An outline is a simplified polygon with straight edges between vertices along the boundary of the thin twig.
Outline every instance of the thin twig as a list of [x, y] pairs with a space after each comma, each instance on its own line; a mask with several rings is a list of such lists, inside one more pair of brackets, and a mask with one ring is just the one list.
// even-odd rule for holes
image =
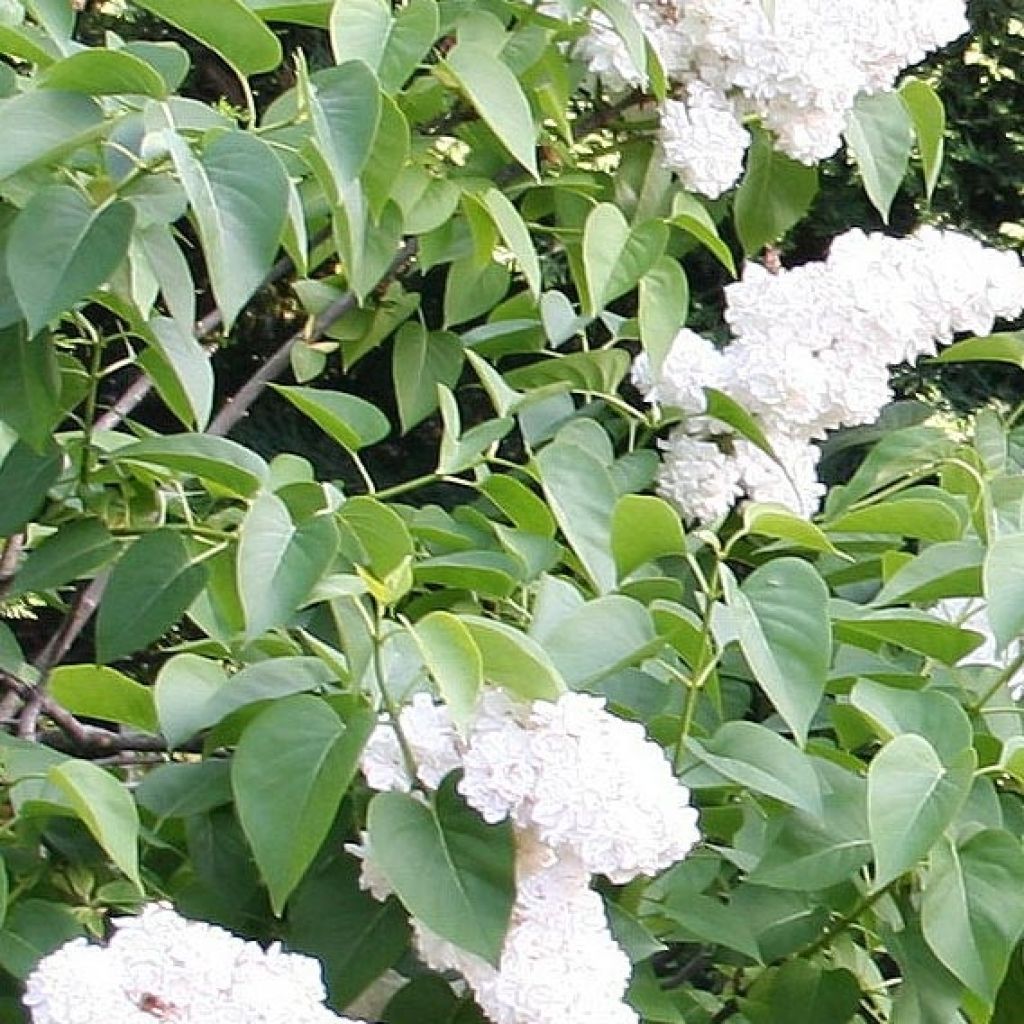
[[24, 533], [18, 533], [13, 535], [6, 540], [0, 553], [0, 602], [4, 599], [10, 591], [16, 574], [21, 553], [23, 549], [25, 538]]
[[[291, 335], [232, 397], [228, 399], [210, 423], [205, 433], [224, 437], [246, 414], [268, 385], [284, 372], [288, 367], [292, 350], [298, 344], [319, 338], [337, 320], [356, 306], [358, 299], [352, 291], [346, 291], [316, 318], [311, 329], [303, 328]], [[402, 245], [382, 280], [387, 281], [399, 273], [416, 252], [417, 244], [415, 239], [408, 239]]]

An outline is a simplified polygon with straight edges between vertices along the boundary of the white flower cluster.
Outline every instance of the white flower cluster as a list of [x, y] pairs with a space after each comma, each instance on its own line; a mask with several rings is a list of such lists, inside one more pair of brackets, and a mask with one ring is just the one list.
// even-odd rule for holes
[[[405, 750], [390, 725], [384, 720], [367, 746], [362, 767], [370, 787], [407, 791], [412, 784], [406, 757], [414, 761], [418, 780], [434, 789], [448, 769], [463, 768], [459, 792], [490, 823], [512, 818], [517, 842], [517, 894], [510, 925], [497, 969], [434, 935], [419, 922], [413, 922], [418, 948], [429, 966], [460, 971], [487, 1015], [497, 1024], [553, 1024], [575, 1019], [630, 1024], [638, 1019], [622, 1000], [631, 974], [629, 960], [610, 936], [600, 896], [589, 887], [593, 874], [603, 874], [618, 883], [654, 873], [685, 857], [699, 839], [696, 811], [688, 805], [688, 790], [676, 781], [662, 749], [645, 738], [642, 727], [609, 714], [601, 698], [570, 692], [555, 702], [518, 703], [498, 690], [485, 693], [465, 740], [459, 737], [444, 707], [419, 694], [398, 716]], [[362, 858], [362, 885], [380, 900], [391, 891], [365, 839], [353, 852]]]
[[[683, 98], [668, 101], [663, 111], [662, 132], [667, 165], [678, 172], [686, 185], [714, 198], [732, 186], [739, 176], [742, 156], [750, 139], [741, 121], [752, 114], [774, 133], [780, 150], [809, 165], [835, 153], [857, 96], [891, 90], [900, 72], [968, 30], [965, 0], [731, 0], [632, 0], [633, 12], [669, 78], [679, 86]], [[590, 30], [578, 46], [578, 54], [611, 89], [646, 85], [646, 76], [631, 59], [624, 42], [603, 12], [590, 14]], [[550, 0], [542, 6], [548, 13], [569, 14], [557, 0]]]
[[106, 946], [92, 945], [82, 938], [71, 941], [43, 959], [28, 979], [24, 1000], [34, 1024], [153, 1024], [157, 1020], [189, 1024], [351, 1024], [327, 1009], [319, 962], [312, 958], [283, 952], [277, 943], [265, 950], [256, 943], [247, 942], [218, 927], [181, 918], [167, 903], [147, 905], [138, 916], [115, 920], [115, 932]]
[[[985, 642], [958, 662], [959, 666], [978, 665], [988, 666], [1003, 670], [1008, 669], [1024, 650], [1021, 639], [1012, 640], [1005, 649], [1000, 650], [989, 620], [987, 605], [983, 600], [971, 598], [945, 598], [932, 607], [931, 612], [939, 618], [981, 634]], [[1012, 700], [1018, 701], [1024, 698], [1024, 668], [1020, 668], [1006, 683]]]
[[[758, 264], [747, 264], [742, 279], [726, 288], [726, 319], [734, 338], [721, 350], [688, 329], [679, 333], [655, 381], [645, 356], [637, 359], [633, 379], [649, 401], [680, 407], [689, 419], [668, 438], [659, 484], [661, 493], [675, 503], [686, 517], [708, 523], [725, 515], [742, 494], [757, 501], [780, 503], [807, 517], [815, 511], [823, 489], [815, 476], [819, 452], [814, 443], [830, 430], [873, 422], [891, 397], [887, 367], [933, 354], [959, 331], [989, 334], [997, 319], [1017, 317], [1024, 309], [1024, 269], [1015, 253], [988, 248], [966, 235], [925, 227], [907, 239], [853, 230], [836, 239], [827, 260], [772, 274]], [[705, 416], [704, 387], [725, 392], [756, 416], [779, 459], [776, 463], [750, 442], [723, 435], [727, 428]]]

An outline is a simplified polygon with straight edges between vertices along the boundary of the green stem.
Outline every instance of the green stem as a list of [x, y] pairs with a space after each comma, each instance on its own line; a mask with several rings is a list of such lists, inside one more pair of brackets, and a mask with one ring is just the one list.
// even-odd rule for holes
[[1021, 651], [999, 675], [993, 684], [982, 696], [968, 708], [971, 713], [979, 713], [998, 691], [1006, 686], [1013, 677], [1024, 665], [1024, 651]]
[[95, 425], [98, 396], [104, 347], [100, 336], [89, 325], [89, 332], [92, 336], [92, 349], [89, 368], [89, 376], [90, 384], [85, 405], [83, 442], [80, 466], [79, 481], [83, 491], [88, 484], [92, 466], [92, 441]]
[[230, 541], [236, 539], [236, 534], [219, 529], [191, 524], [175, 524], [144, 524], [120, 527], [109, 527], [109, 532], [115, 536], [134, 536], [156, 532], [162, 530], [170, 530], [218, 541]]
[[849, 913], [826, 927], [819, 937], [790, 956], [791, 960], [808, 958], [823, 950], [836, 938], [855, 925], [863, 915], [903, 879], [900, 875], [881, 888], [865, 895]]
[[374, 496], [381, 500], [393, 498], [425, 486], [444, 480], [443, 474], [432, 472], [386, 488], [376, 491]]

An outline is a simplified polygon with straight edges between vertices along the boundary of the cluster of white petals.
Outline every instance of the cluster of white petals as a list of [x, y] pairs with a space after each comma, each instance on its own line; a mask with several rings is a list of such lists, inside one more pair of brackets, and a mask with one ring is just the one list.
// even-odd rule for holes
[[115, 920], [115, 932], [105, 946], [89, 944], [84, 938], [73, 940], [42, 960], [28, 979], [24, 999], [34, 1024], [153, 1024], [154, 1019], [189, 1024], [344, 1024], [346, 1020], [325, 1007], [320, 965], [314, 958], [283, 952], [277, 943], [265, 950], [255, 942], [247, 942], [218, 927], [181, 918], [168, 904], [151, 904], [137, 916]]
[[466, 979], [482, 1009], [495, 1024], [563, 1024], [567, 1021], [599, 1021], [603, 1024], [637, 1024], [637, 1015], [622, 999], [629, 982], [631, 967], [628, 958], [609, 933], [602, 899], [590, 886], [590, 872], [573, 856], [558, 856], [526, 833], [519, 833], [516, 868], [517, 890], [509, 928], [497, 968], [434, 935], [419, 922], [413, 924], [417, 947], [424, 961], [435, 970], [456, 970]]
[[[824, 489], [817, 480], [818, 442], [831, 430], [871, 423], [890, 400], [889, 367], [935, 353], [958, 332], [989, 334], [998, 319], [1018, 317], [1024, 309], [1024, 270], [1016, 253], [989, 248], [969, 236], [928, 227], [905, 239], [853, 230], [835, 239], [827, 260], [773, 273], [758, 264], [748, 264], [740, 281], [726, 287], [726, 320], [734, 337], [721, 350], [688, 329], [679, 333], [655, 380], [647, 357], [637, 358], [633, 380], [648, 400], [678, 407], [689, 417], [666, 441], [659, 488], [688, 518], [710, 523], [728, 512], [737, 497], [782, 504], [807, 517], [815, 511]], [[703, 415], [702, 388], [722, 390], [757, 418], [778, 458], [777, 463], [750, 442], [722, 434], [724, 428]]]
[[[810, 165], [835, 153], [858, 97], [892, 90], [901, 72], [967, 31], [966, 0], [733, 0], [632, 0], [631, 7], [669, 81], [677, 85], [681, 98], [667, 101], [662, 112], [662, 135], [666, 164], [679, 173], [686, 186], [714, 197], [731, 187], [739, 177], [741, 159], [749, 139], [740, 122], [753, 115], [774, 133], [779, 150]], [[575, 52], [610, 90], [647, 85], [647, 73], [632, 60], [624, 41], [605, 14], [591, 10], [588, 30]], [[546, 0], [541, 9], [557, 16], [570, 16], [572, 5]]]
[[[1024, 646], [1019, 638], [1012, 641], [1004, 648], [1000, 648], [990, 623], [986, 601], [978, 598], [945, 598], [931, 608], [931, 612], [939, 618], [980, 634], [984, 639], [982, 644], [958, 662], [960, 666], [978, 665], [1005, 670], [1024, 653]], [[1024, 698], [1024, 668], [1019, 668], [1007, 682], [1010, 697], [1016, 701]]]
[[[591, 888], [592, 875], [602, 874], [618, 883], [653, 874], [685, 857], [699, 839], [696, 810], [689, 806], [689, 791], [676, 780], [662, 748], [647, 739], [641, 726], [609, 714], [602, 698], [568, 692], [556, 701], [518, 702], [497, 689], [484, 693], [464, 739], [455, 730], [445, 707], [420, 694], [399, 716], [400, 744], [391, 725], [382, 721], [364, 756], [363, 769], [370, 787], [407, 790], [411, 785], [403, 754], [416, 761], [416, 775], [427, 788], [435, 788], [434, 769], [448, 763], [463, 770], [458, 792], [489, 823], [512, 819], [517, 848], [515, 904], [497, 968], [432, 933], [419, 920], [412, 923], [423, 961], [438, 970], [456, 970], [463, 976], [487, 1016], [497, 1024], [554, 1024], [569, 1020], [592, 1020], [610, 1024], [635, 1024], [636, 1014], [623, 1002], [631, 971], [628, 959], [610, 934], [601, 897]], [[365, 837], [349, 850], [362, 859], [361, 884], [380, 900], [392, 891]], [[406, 731], [407, 719], [423, 725], [435, 715], [435, 737], [415, 728]], [[421, 756], [433, 767], [425, 774], [420, 767]]]

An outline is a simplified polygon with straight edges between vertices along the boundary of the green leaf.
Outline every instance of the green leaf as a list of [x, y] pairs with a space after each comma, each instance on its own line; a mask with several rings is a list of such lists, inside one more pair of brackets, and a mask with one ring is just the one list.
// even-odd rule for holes
[[42, 454], [51, 443], [53, 431], [62, 415], [60, 399], [60, 371], [54, 345], [46, 335], [29, 338], [22, 324], [0, 331], [0, 358], [5, 371], [0, 376], [0, 407], [3, 411], [3, 421], [38, 453]]
[[599, 203], [589, 214], [584, 225], [583, 246], [583, 260], [588, 300], [587, 311], [595, 316], [610, 302], [633, 288], [661, 259], [667, 242], [668, 230], [662, 222], [653, 220], [631, 227], [620, 210], [611, 203]]
[[315, 585], [331, 566], [338, 546], [337, 530], [330, 516], [318, 515], [296, 525], [283, 501], [274, 494], [261, 494], [252, 504], [239, 530], [237, 573], [239, 594], [244, 612], [247, 636], [252, 639], [275, 627], [283, 627], [309, 595]]
[[970, 790], [975, 761], [973, 749], [965, 751], [945, 767], [934, 749], [922, 736], [904, 733], [888, 742], [870, 764], [868, 771], [868, 819], [875, 864], [874, 889], [879, 888], [896, 879], [928, 854], [960, 810]]
[[321, 962], [333, 1005], [346, 1007], [375, 980], [398, 961], [408, 949], [410, 932], [407, 915], [398, 900], [393, 898], [381, 903], [359, 887], [359, 867], [354, 858], [338, 855], [322, 869], [307, 876], [288, 902], [286, 942], [288, 948], [315, 957]]
[[53, 185], [37, 191], [15, 220], [8, 239], [7, 268], [17, 301], [25, 314], [30, 335], [34, 335], [53, 319], [68, 311], [106, 281], [126, 256], [135, 218], [135, 209], [130, 203], [118, 201], [95, 210], [76, 188], [66, 185]]
[[7, 453], [0, 466], [0, 494], [4, 495], [0, 506], [0, 537], [8, 537], [20, 531], [39, 511], [46, 499], [47, 493], [60, 477], [64, 461], [63, 451], [55, 447], [38, 455], [28, 444], [18, 441]]
[[152, 438], [118, 449], [111, 457], [117, 461], [135, 462], [197, 477], [240, 497], [249, 497], [261, 487], [270, 474], [267, 465], [257, 454], [237, 443], [221, 437], [199, 434], [179, 434]]
[[597, 590], [602, 593], [614, 590], [617, 580], [617, 572], [611, 549], [612, 518], [618, 496], [608, 471], [592, 454], [577, 445], [557, 443], [546, 447], [535, 456], [541, 484], [550, 509]]
[[930, 199], [938, 182], [943, 160], [946, 117], [944, 106], [936, 91], [929, 83], [919, 79], [909, 78], [901, 83], [899, 93], [910, 115], [921, 157], [926, 196]]
[[162, 100], [167, 94], [167, 87], [162, 77], [149, 63], [125, 51], [92, 49], [81, 51], [50, 65], [37, 81], [40, 87], [90, 95], [139, 94]]
[[848, 117], [845, 136], [848, 147], [855, 159], [867, 193], [872, 203], [887, 224], [892, 203], [906, 175], [914, 138], [914, 128], [908, 108], [898, 92], [882, 92], [869, 95], [861, 93]]
[[331, 43], [336, 62], [342, 64], [350, 60], [362, 60], [377, 73], [382, 89], [389, 95], [398, 92], [415, 71], [432, 46], [439, 32], [439, 13], [435, 0], [415, 0], [393, 13], [391, 4], [383, 0], [348, 0], [334, 5], [330, 20]]
[[103, 524], [96, 519], [82, 518], [69, 521], [31, 551], [15, 577], [11, 596], [51, 590], [93, 572], [112, 560], [118, 549], [117, 543]]
[[207, 573], [205, 565], [194, 563], [180, 535], [167, 528], [142, 536], [131, 545], [112, 570], [99, 610], [96, 627], [97, 660], [105, 663], [121, 659], [143, 648], [160, 637], [179, 620], [205, 584]]
[[1007, 971], [1011, 954], [1024, 933], [1024, 896], [1020, 884], [1024, 871], [1024, 852], [1018, 839], [1003, 831], [990, 830], [976, 833], [957, 850], [948, 840], [935, 848], [925, 877], [921, 902], [921, 922], [925, 939], [940, 961], [973, 992], [992, 1005]]
[[353, 395], [307, 387], [270, 385], [305, 415], [311, 419], [333, 439], [349, 451], [357, 451], [363, 447], [377, 443], [390, 433], [390, 424], [384, 414], [371, 403]]
[[0, 101], [0, 134], [6, 141], [0, 156], [0, 181], [36, 163], [52, 160], [81, 146], [102, 131], [103, 117], [101, 109], [93, 99], [74, 93], [65, 93], [52, 90], [35, 90]]
[[861, 1000], [861, 988], [854, 974], [845, 969], [827, 969], [801, 959], [797, 959], [762, 974], [751, 988], [747, 997], [740, 1000], [744, 1015], [751, 1024], [776, 1024], [784, 1019], [787, 1024], [846, 1024], [854, 1018]]
[[459, 86], [487, 125], [508, 151], [535, 179], [539, 180], [535, 149], [536, 130], [528, 101], [518, 80], [510, 68], [485, 45], [469, 41], [461, 41], [453, 48], [446, 59], [445, 66], [454, 74]]
[[979, 596], [982, 592], [982, 564], [986, 549], [976, 540], [968, 540], [930, 545], [915, 558], [891, 576], [875, 599], [878, 606], [912, 603], [929, 603], [947, 596]]
[[675, 338], [685, 324], [689, 308], [689, 286], [685, 272], [676, 260], [663, 255], [639, 281], [639, 300], [638, 315], [641, 341], [651, 363], [653, 375], [657, 376]]
[[514, 205], [500, 190], [491, 187], [479, 196], [480, 201], [488, 212], [506, 245], [517, 261], [530, 290], [534, 297], [539, 301], [542, 284], [541, 269], [535, 246], [522, 216]]
[[154, 691], [154, 697], [161, 734], [165, 737], [171, 749], [177, 748], [211, 723], [205, 709], [209, 701], [227, 681], [227, 676], [220, 664], [190, 653], [174, 655], [165, 663], [157, 675]]
[[139, 821], [135, 804], [129, 791], [113, 775], [93, 763], [79, 760], [68, 760], [47, 770], [47, 781], [62, 793], [99, 844], [118, 868], [141, 889], [138, 858]]
[[428, 614], [417, 622], [411, 629], [428, 670], [459, 729], [466, 729], [471, 722], [484, 681], [484, 663], [482, 654], [469, 628], [457, 615], [442, 610]]
[[318, 28], [326, 28], [328, 22], [333, 0], [244, 0], [247, 6], [265, 20], [286, 22]]
[[282, 49], [275, 35], [239, 0], [138, 0], [138, 5], [173, 25], [202, 43], [243, 74], [251, 75], [274, 70], [282, 62]]
[[746, 255], [751, 256], [765, 246], [776, 242], [807, 213], [818, 190], [817, 170], [775, 151], [770, 137], [765, 131], [755, 131], [753, 142], [748, 151], [746, 171], [736, 193], [734, 209], [736, 229]]
[[838, 554], [836, 549], [818, 526], [792, 512], [783, 505], [756, 503], [748, 503], [743, 506], [742, 512], [745, 530], [751, 534], [769, 537], [789, 543], [808, 550]]
[[988, 336], [968, 338], [955, 343], [942, 351], [936, 359], [937, 362], [958, 363], [963, 362], [986, 361], [1002, 362], [1024, 368], [1024, 332], [994, 333]]
[[413, 571], [416, 582], [472, 591], [482, 595], [501, 598], [510, 598], [520, 581], [523, 567], [517, 560], [501, 552], [472, 550], [431, 557], [417, 561]]
[[715, 257], [729, 272], [734, 279], [737, 275], [735, 261], [728, 246], [721, 238], [716, 225], [705, 206], [693, 195], [680, 191], [673, 197], [672, 212], [670, 223], [695, 239], [711, 252]]
[[82, 927], [68, 906], [39, 899], [29, 898], [18, 901], [12, 908], [0, 936], [0, 966], [22, 981], [35, 969], [42, 958], [68, 942], [82, 935]]
[[983, 569], [983, 588], [988, 607], [988, 618], [999, 648], [1003, 648], [1024, 631], [1024, 534], [1012, 534], [996, 538], [989, 547], [985, 557]]
[[209, 357], [190, 329], [177, 320], [156, 315], [149, 323], [147, 337], [151, 347], [145, 355], [151, 358], [142, 360], [158, 391], [170, 407], [182, 402], [188, 411], [186, 426], [193, 426], [199, 430], [205, 429], [211, 414], [214, 397], [214, 373]]
[[983, 639], [980, 634], [957, 626], [915, 609], [905, 608], [866, 611], [859, 606], [835, 602], [832, 611], [833, 623], [838, 639], [875, 649], [879, 641], [891, 643], [939, 661], [945, 665], [952, 666], [979, 646]]
[[[182, 137], [170, 130], [162, 133], [194, 215], [215, 296], [227, 328], [231, 327], [241, 309], [262, 282], [275, 257], [286, 222], [288, 209], [288, 179], [282, 164], [268, 144], [249, 132], [234, 130], [219, 134], [197, 158]], [[196, 0], [199, 6], [206, 6], [206, 0]]]
[[619, 498], [613, 510], [611, 530], [611, 547], [620, 579], [653, 560], [667, 555], [683, 555], [686, 551], [685, 535], [677, 512], [665, 500], [653, 496], [629, 494]]
[[811, 565], [794, 557], [772, 560], [751, 574], [740, 589], [728, 571], [723, 577], [726, 598], [741, 649], [759, 684], [791, 729], [801, 745], [806, 741], [808, 729], [823, 696], [831, 657], [831, 628], [827, 612], [828, 591], [821, 577]]
[[622, 595], [607, 595], [582, 605], [561, 619], [553, 630], [535, 638], [542, 643], [569, 688], [585, 690], [601, 679], [639, 662], [663, 644], [657, 637], [650, 614], [640, 602]]
[[403, 435], [438, 408], [438, 383], [452, 390], [458, 381], [465, 359], [463, 346], [456, 336], [447, 332], [428, 332], [422, 324], [415, 322], [402, 325], [395, 337], [392, 362], [392, 376]]
[[944, 764], [951, 764], [971, 746], [972, 732], [970, 721], [962, 707], [949, 695], [935, 690], [909, 691], [886, 686], [870, 680], [861, 680], [854, 687], [850, 695], [850, 703], [869, 719], [884, 742], [904, 733], [912, 733], [923, 737], [931, 743]]
[[766, 435], [757, 420], [737, 402], [725, 393], [713, 388], [704, 387], [707, 404], [706, 414], [734, 428], [740, 436], [748, 440], [773, 459], [777, 458]]
[[378, 579], [383, 579], [396, 570], [413, 555], [414, 549], [412, 538], [402, 518], [391, 508], [368, 496], [357, 496], [346, 501], [340, 511], [341, 518], [356, 534], [366, 553], [368, 566]]
[[462, 472], [478, 464], [483, 453], [507, 435], [515, 426], [514, 420], [506, 417], [485, 421], [463, 433], [457, 404], [451, 392], [444, 385], [438, 384], [437, 391], [444, 430], [438, 458], [438, 472], [444, 474], [454, 474]]
[[907, 498], [902, 500], [888, 501], [845, 513], [827, 524], [828, 532], [867, 533], [892, 534], [938, 542], [957, 541], [963, 533], [962, 521], [949, 506], [939, 501]]
[[[330, 829], [342, 799], [357, 770], [360, 755], [376, 723], [376, 715], [368, 708], [345, 723], [326, 701], [301, 694], [274, 702], [245, 728], [232, 760], [231, 779], [238, 814], [261, 874], [267, 884], [274, 913], [280, 915], [288, 899], [314, 859]], [[267, 778], [275, 779], [275, 785], [267, 786]]]
[[557, 525], [546, 504], [522, 482], [509, 475], [493, 474], [479, 485], [480, 489], [495, 506], [519, 529], [548, 538], [554, 537]]
[[368, 813], [368, 831], [375, 858], [409, 912], [436, 934], [496, 965], [499, 960], [515, 896], [514, 871], [514, 844], [511, 824], [487, 825], [456, 795], [454, 780], [450, 777], [443, 784], [428, 807], [404, 793], [379, 793], [372, 799]]
[[52, 696], [71, 713], [131, 726], [148, 733], [158, 733], [156, 710], [152, 689], [109, 667], [89, 665], [66, 665], [57, 667], [50, 676], [49, 689]]
[[186, 817], [204, 813], [232, 802], [230, 775], [231, 762], [227, 759], [163, 763], [147, 773], [135, 790], [136, 802], [157, 819], [157, 826], [167, 819]]
[[565, 682], [549, 656], [537, 642], [515, 628], [500, 621], [465, 615], [460, 620], [468, 630], [482, 657], [484, 678], [493, 684], [503, 687], [513, 694], [527, 700], [556, 700], [566, 689]]
[[821, 788], [809, 758], [790, 742], [764, 726], [749, 722], [734, 721], [724, 724], [712, 738], [701, 742], [689, 737], [686, 744], [696, 756], [720, 774], [742, 785], [805, 811], [814, 818], [821, 818], [823, 811]]

